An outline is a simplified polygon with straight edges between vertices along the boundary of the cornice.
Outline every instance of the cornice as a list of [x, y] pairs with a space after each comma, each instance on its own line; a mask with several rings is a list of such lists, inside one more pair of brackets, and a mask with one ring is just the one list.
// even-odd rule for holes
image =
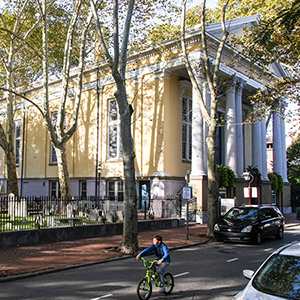
[[[156, 78], [169, 78], [171, 72], [177, 68], [185, 68], [183, 57], [181, 53], [181, 45], [179, 39], [172, 39], [161, 44], [159, 51], [153, 47], [141, 53], [137, 53], [130, 56], [127, 61], [128, 65], [159, 55], [162, 57], [164, 53], [168, 53], [173, 50], [178, 50], [181, 54], [168, 60], [154, 63], [126, 71], [126, 79], [132, 79], [135, 84], [140, 83], [144, 74], [154, 73]], [[247, 82], [247, 85], [257, 89], [261, 88], [262, 84], [258, 81], [248, 78], [248, 76], [237, 70], [222, 64], [220, 66], [221, 72], [230, 75], [235, 75]], [[221, 27], [221, 22], [206, 25], [209, 49], [213, 51], [217, 51], [220, 40], [214, 35]], [[251, 24], [256, 24], [260, 19], [258, 15], [257, 15], [226, 21], [226, 25], [230, 25], [230, 31], [232, 32], [234, 28], [239, 28]], [[187, 30], [186, 36], [187, 46], [191, 46], [200, 44], [201, 38], [201, 27], [199, 25]], [[84, 71], [84, 77], [95, 75], [98, 67], [104, 73], [109, 71], [108, 65], [104, 60], [97, 64], [87, 64]], [[60, 87], [61, 81], [61, 76], [57, 74], [49, 77], [49, 85], [51, 88]], [[24, 92], [32, 95], [42, 88], [42, 80], [32, 83], [31, 88]], [[99, 79], [101, 86], [115, 83], [111, 74]], [[83, 85], [82, 91], [85, 91], [96, 88], [97, 80], [91, 80]], [[222, 54], [224, 57], [231, 58], [233, 54], [239, 55], [226, 45]], [[71, 81], [75, 82], [75, 78], [78, 72], [78, 68], [73, 68], [70, 73]], [[250, 62], [244, 58], [237, 63], [242, 67], [249, 67]], [[190, 58], [197, 57], [203, 57], [199, 49], [189, 54]], [[49, 99], [56, 99], [60, 97], [60, 90], [49, 94]], [[70, 87], [68, 94], [70, 99], [74, 99], [75, 87]], [[38, 97], [35, 99], [42, 99], [42, 97]]]

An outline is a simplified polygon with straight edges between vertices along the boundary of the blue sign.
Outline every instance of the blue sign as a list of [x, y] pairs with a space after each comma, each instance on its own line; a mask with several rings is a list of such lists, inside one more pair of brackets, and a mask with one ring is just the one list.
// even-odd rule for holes
[[191, 199], [192, 197], [192, 187], [188, 186], [184, 186], [182, 190], [182, 199], [187, 200]]

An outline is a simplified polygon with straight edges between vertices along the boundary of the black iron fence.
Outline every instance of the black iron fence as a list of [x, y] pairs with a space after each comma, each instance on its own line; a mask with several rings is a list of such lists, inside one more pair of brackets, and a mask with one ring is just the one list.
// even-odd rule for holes
[[[48, 197], [27, 197], [23, 198], [9, 197], [0, 197], [0, 232], [21, 230], [28, 229], [35, 229], [65, 226], [86, 225], [100, 223], [123, 221], [124, 202], [104, 199], [98, 199], [93, 197], [82, 199], [67, 199]], [[156, 199], [152, 201], [151, 209], [154, 218], [160, 218], [181, 217], [178, 199]]]
[[[61, 226], [68, 226], [92, 224], [106, 221], [107, 211], [105, 213], [105, 218], [104, 215], [103, 210], [105, 206], [105, 201], [100, 199], [96, 200], [94, 198], [82, 199], [59, 199], [47, 197], [28, 197], [20, 199], [15, 197], [0, 197], [0, 231], [10, 231], [26, 229], [31, 229], [52, 227]], [[114, 221], [118, 220], [116, 215], [116, 217]], [[122, 204], [119, 205], [122, 209]]]

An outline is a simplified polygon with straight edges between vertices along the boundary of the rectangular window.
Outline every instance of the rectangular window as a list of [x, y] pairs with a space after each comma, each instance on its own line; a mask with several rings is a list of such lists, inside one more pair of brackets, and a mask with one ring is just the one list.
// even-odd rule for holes
[[122, 157], [122, 149], [120, 135], [120, 120], [118, 111], [117, 102], [115, 99], [111, 99], [108, 103], [108, 154], [108, 158], [113, 159], [118, 159]]
[[193, 121], [192, 112], [192, 101], [190, 98], [184, 97], [182, 99], [182, 159], [184, 160], [191, 161], [192, 157], [192, 119]]
[[108, 182], [108, 196], [109, 200], [111, 200], [116, 201], [114, 200], [120, 201], [124, 201], [124, 188], [123, 181], [114, 181], [112, 182]]
[[49, 185], [50, 189], [50, 194], [51, 198], [59, 199], [61, 197], [59, 181], [51, 181], [49, 182], [50, 186]]
[[224, 141], [225, 131], [223, 123], [224, 118], [224, 114], [222, 112], [218, 112], [218, 120], [219, 125], [217, 129], [216, 138], [216, 163], [219, 165], [225, 165], [225, 156]]
[[119, 181], [117, 182], [118, 192], [118, 199], [116, 200], [120, 201], [124, 201], [124, 192], [123, 185], [123, 181]]
[[117, 158], [118, 142], [118, 132], [117, 127], [116, 125], [113, 125], [109, 126], [109, 158]]
[[19, 121], [21, 120], [15, 121], [14, 126], [15, 133], [14, 131], [15, 137], [15, 155], [16, 165], [18, 166], [20, 162], [20, 144], [21, 130], [20, 125], [21, 127], [21, 121]]
[[108, 182], [108, 199], [111, 200], [115, 200], [115, 182]]
[[87, 182], [85, 181], [80, 181], [80, 199], [86, 199], [87, 197]]
[[[50, 155], [50, 163], [53, 164], [57, 164], [57, 160], [56, 151], [52, 143], [51, 142]], [[54, 129], [56, 136], [57, 134], [56, 126], [57, 122], [57, 118], [58, 112], [53, 112], [52, 115], [52, 125]]]

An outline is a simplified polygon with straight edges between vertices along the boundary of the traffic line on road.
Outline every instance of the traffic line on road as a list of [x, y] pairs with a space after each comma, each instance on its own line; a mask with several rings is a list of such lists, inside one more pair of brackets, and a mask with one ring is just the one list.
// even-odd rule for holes
[[232, 262], [238, 260], [238, 258], [235, 258], [225, 261], [229, 263], [230, 262]]
[[187, 275], [189, 274], [189, 272], [185, 272], [183, 273], [177, 274], [173, 276], [174, 278]]
[[271, 251], [273, 251], [273, 248], [268, 248], [263, 250], [266, 252]]
[[89, 300], [97, 300], [107, 298], [113, 296], [113, 294], [108, 294], [95, 298]]

